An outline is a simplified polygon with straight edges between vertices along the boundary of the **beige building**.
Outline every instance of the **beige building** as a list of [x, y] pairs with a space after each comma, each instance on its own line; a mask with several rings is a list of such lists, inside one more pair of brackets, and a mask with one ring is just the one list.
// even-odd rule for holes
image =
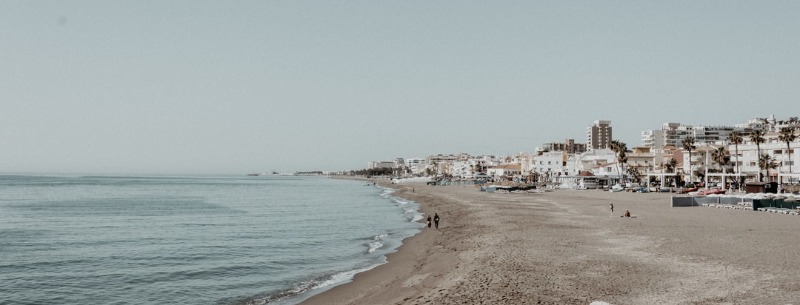
[[578, 154], [586, 152], [586, 144], [580, 143], [575, 143], [575, 139], [567, 139], [562, 143], [556, 143], [558, 142], [544, 144], [542, 148], [545, 151], [562, 151], [566, 152], [570, 154]]
[[609, 148], [612, 140], [612, 132], [611, 121], [607, 120], [599, 120], [595, 121], [593, 125], [587, 129], [587, 148], [592, 149], [598, 149]]

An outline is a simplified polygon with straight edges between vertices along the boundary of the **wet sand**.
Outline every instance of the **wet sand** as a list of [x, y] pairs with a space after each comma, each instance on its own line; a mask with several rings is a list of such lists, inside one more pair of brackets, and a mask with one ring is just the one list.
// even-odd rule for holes
[[[506, 194], [481, 192], [474, 186], [429, 186], [421, 184], [391, 185], [397, 190], [396, 195], [419, 202], [424, 213], [438, 213], [442, 219], [439, 230], [427, 229], [406, 240], [399, 250], [388, 257], [388, 263], [357, 275], [353, 282], [339, 286], [306, 300], [303, 305], [330, 304], [589, 304], [596, 301], [615, 304], [800, 304], [800, 216], [700, 207], [671, 208], [669, 193], [613, 193], [593, 190], [585, 191], [560, 190], [536, 194]], [[610, 216], [609, 202], [614, 202], [616, 216]], [[618, 217], [628, 209], [634, 218]]]

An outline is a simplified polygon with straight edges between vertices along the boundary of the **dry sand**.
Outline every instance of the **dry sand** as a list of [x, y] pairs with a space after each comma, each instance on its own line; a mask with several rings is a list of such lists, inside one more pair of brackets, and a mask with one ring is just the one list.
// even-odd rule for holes
[[[352, 283], [342, 285], [306, 300], [303, 305], [330, 304], [590, 304], [595, 301], [618, 304], [800, 304], [800, 217], [770, 213], [699, 207], [672, 208], [669, 201], [672, 194], [654, 193], [620, 193], [560, 190], [537, 194], [506, 194], [481, 192], [474, 186], [392, 185], [397, 189], [396, 195], [417, 201], [424, 213], [438, 213], [442, 218], [439, 230], [426, 230], [406, 240], [399, 251], [390, 255], [387, 264], [357, 275]], [[610, 217], [609, 202], [614, 202], [616, 216]], [[627, 208], [635, 218], [619, 218]]]

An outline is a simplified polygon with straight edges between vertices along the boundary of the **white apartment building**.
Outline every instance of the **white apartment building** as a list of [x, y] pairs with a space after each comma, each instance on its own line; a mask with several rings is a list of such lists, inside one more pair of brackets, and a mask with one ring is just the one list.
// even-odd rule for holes
[[[780, 182], [779, 175], [787, 175], [792, 174], [796, 176], [791, 179], [791, 183], [798, 183], [798, 176], [800, 172], [800, 167], [796, 166], [800, 163], [800, 156], [796, 153], [800, 152], [800, 142], [791, 142], [788, 150], [785, 142], [778, 141], [778, 133], [768, 133], [765, 137], [766, 143], [760, 144], [761, 153], [771, 155], [778, 164], [778, 168], [770, 170], [768, 177], [764, 170], [765, 182], [773, 181]], [[758, 147], [753, 143], [749, 137], [745, 135], [744, 142], [738, 146], [739, 154], [739, 170], [753, 179], [757, 179], [759, 171], [758, 160]], [[728, 149], [731, 153], [731, 162], [736, 163], [735, 149], [735, 145], [728, 145]], [[784, 182], [790, 182], [787, 177]], [[791, 165], [791, 174], [789, 171]]]
[[576, 161], [575, 170], [576, 172], [584, 171], [588, 171], [597, 176], [619, 177], [619, 170], [616, 161], [616, 155], [611, 149], [596, 149], [576, 156], [575, 163]]
[[425, 172], [426, 167], [427, 169], [427, 163], [426, 159], [422, 158], [407, 158], [409, 159], [404, 159], [404, 163], [407, 168], [412, 175], [423, 175]]
[[681, 148], [683, 140], [689, 137], [693, 137], [696, 144], [710, 144], [725, 141], [733, 131], [744, 132], [751, 129], [750, 127], [718, 126], [699, 126], [683, 125], [679, 123], [664, 123], [661, 129], [653, 130], [646, 130], [641, 132], [642, 146], [658, 149], [668, 145], [672, 145]]
[[569, 175], [570, 172], [567, 166], [568, 154], [564, 151], [551, 151], [547, 152], [542, 152], [540, 155], [532, 156], [530, 165], [526, 166], [533, 172], [541, 174], [546, 174], [552, 176], [565, 175]]
[[475, 177], [474, 166], [475, 162], [472, 160], [463, 161], [459, 160], [460, 161], [453, 161], [448, 173], [454, 177], [465, 178], [471, 178]]
[[373, 162], [369, 162], [367, 168], [370, 169], [393, 168], [392, 169], [397, 167], [397, 162], [395, 161], [371, 161]]

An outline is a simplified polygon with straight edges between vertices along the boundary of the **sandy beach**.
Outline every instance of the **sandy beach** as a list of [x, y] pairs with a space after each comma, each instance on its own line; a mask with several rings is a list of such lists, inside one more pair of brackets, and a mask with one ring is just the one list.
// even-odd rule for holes
[[[388, 257], [388, 263], [357, 275], [353, 282], [339, 286], [306, 300], [303, 305], [332, 304], [588, 304], [595, 302], [618, 304], [800, 304], [800, 217], [770, 213], [699, 207], [671, 208], [669, 193], [613, 193], [593, 190], [585, 191], [560, 190], [535, 194], [506, 194], [481, 192], [474, 186], [430, 186], [419, 184], [390, 185], [397, 190], [396, 195], [417, 201], [426, 214], [438, 213], [442, 218], [439, 229], [425, 229], [419, 234], [406, 240], [400, 249]], [[632, 218], [619, 217], [626, 210], [630, 210]], [[613, 201], [615, 215], [611, 217], [609, 206]]]

